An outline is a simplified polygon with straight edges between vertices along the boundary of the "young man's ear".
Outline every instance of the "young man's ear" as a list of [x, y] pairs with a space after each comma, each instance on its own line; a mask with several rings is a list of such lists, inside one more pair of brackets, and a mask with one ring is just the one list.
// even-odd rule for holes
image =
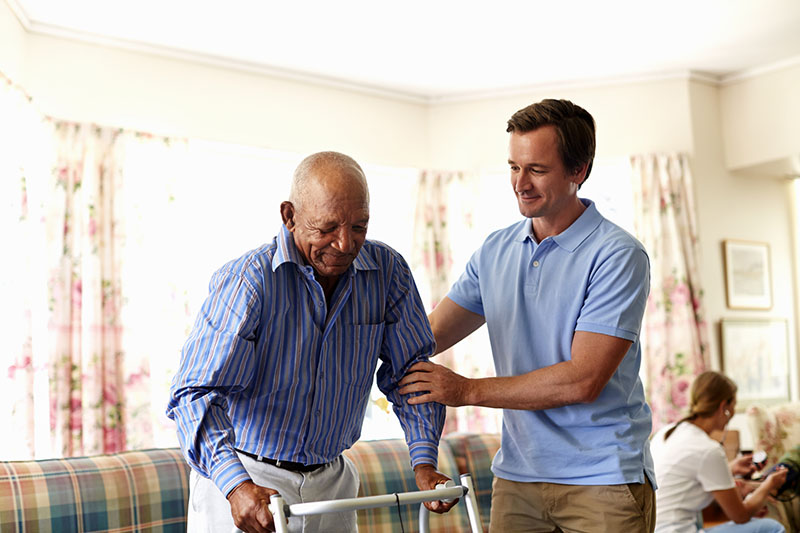
[[280, 208], [282, 221], [289, 231], [293, 231], [295, 225], [294, 221], [295, 211], [294, 207], [292, 203], [288, 201], [281, 202]]
[[580, 186], [582, 185], [586, 178], [586, 173], [588, 169], [588, 163], [584, 163], [584, 164], [577, 168], [573, 172], [573, 181]]

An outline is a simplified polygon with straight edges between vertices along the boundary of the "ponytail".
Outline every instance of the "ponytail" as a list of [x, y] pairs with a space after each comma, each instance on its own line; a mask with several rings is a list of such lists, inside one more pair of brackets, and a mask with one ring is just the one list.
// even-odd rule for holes
[[681, 423], [693, 420], [699, 417], [711, 417], [722, 402], [729, 402], [735, 399], [737, 388], [736, 384], [729, 378], [718, 372], [712, 371], [707, 371], [698, 375], [692, 384], [690, 396], [691, 400], [689, 414], [680, 420], [664, 434], [665, 441]]
[[698, 415], [695, 413], [691, 413], [681, 419], [671, 428], [666, 432], [664, 436], [665, 442], [675, 430], [681, 423], [689, 421], [695, 419]]

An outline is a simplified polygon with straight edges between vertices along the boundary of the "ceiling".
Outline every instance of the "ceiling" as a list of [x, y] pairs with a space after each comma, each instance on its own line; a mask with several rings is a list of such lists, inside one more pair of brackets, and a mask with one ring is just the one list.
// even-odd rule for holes
[[425, 0], [337, 0], [333, 1], [211, 0], [6, 0], [25, 28], [32, 33], [48, 34], [164, 55], [426, 101], [494, 94], [547, 85], [564, 85], [692, 72], [721, 80], [755, 69], [800, 60], [800, 0], [493, 0], [476, 1]]

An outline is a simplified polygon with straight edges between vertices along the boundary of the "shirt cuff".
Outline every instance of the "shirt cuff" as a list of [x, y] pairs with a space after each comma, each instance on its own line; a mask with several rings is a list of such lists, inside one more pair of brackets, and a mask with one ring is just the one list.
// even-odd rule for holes
[[211, 468], [211, 479], [226, 498], [230, 492], [242, 482], [252, 480], [239, 459], [235, 454], [218, 463]]
[[418, 441], [413, 443], [409, 444], [409, 451], [411, 459], [411, 466], [413, 468], [421, 464], [431, 464], [434, 468], [438, 468], [438, 446], [436, 443], [428, 441]]

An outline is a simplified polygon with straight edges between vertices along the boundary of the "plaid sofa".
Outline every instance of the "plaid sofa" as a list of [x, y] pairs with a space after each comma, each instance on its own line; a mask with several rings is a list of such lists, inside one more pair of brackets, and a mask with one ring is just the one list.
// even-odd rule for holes
[[[81, 532], [185, 532], [188, 500], [188, 467], [179, 450], [174, 448], [136, 451], [107, 455], [33, 461], [0, 462], [0, 529], [3, 533], [44, 532], [62, 533]], [[401, 439], [360, 441], [344, 453], [357, 465], [360, 475], [360, 496], [364, 496], [416, 490], [406, 445]], [[488, 528], [492, 474], [489, 468], [493, 455], [499, 447], [499, 435], [453, 434], [443, 439], [440, 446], [440, 470], [454, 478], [466, 471], [472, 473], [484, 528]], [[358, 523], [361, 533], [399, 532], [401, 519], [405, 532], [418, 532], [418, 506], [402, 506], [400, 510], [387, 508], [358, 511]], [[440, 533], [469, 531], [465, 505], [459, 505], [445, 515], [430, 514], [430, 531]]]

